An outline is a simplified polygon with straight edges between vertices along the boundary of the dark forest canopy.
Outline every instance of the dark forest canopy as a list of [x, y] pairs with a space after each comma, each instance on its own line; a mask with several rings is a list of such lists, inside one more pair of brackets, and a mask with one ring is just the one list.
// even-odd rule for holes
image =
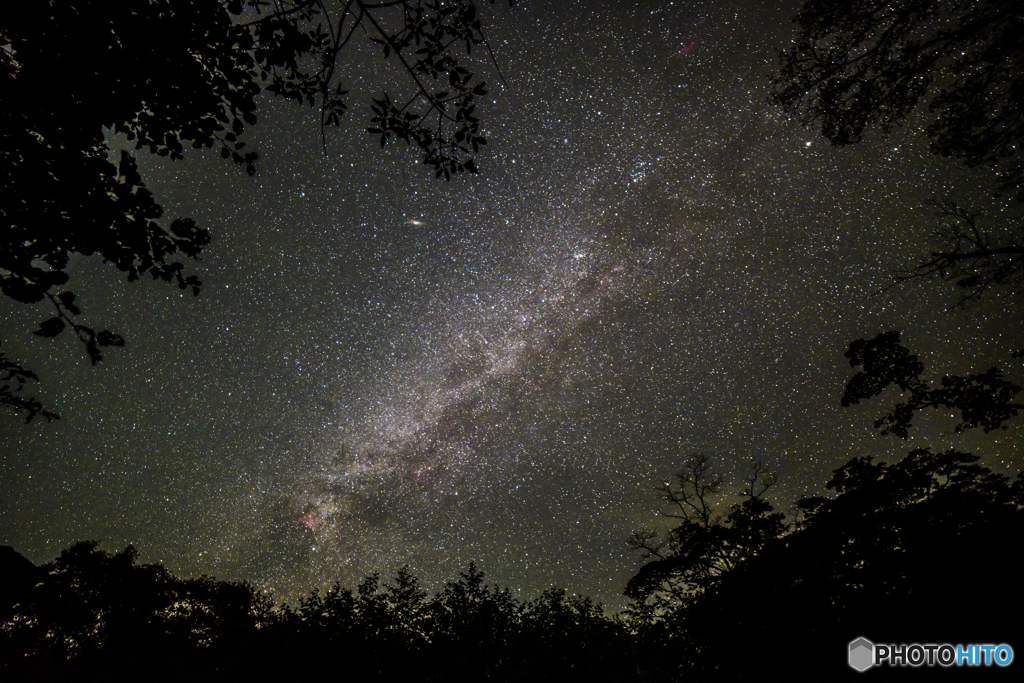
[[[6, 179], [0, 199], [0, 293], [16, 301], [31, 304], [48, 300], [55, 314], [41, 323], [35, 334], [52, 338], [71, 328], [94, 364], [103, 358], [102, 348], [124, 344], [120, 336], [76, 322], [80, 312], [68, 285], [67, 265], [71, 254], [98, 255], [134, 280], [147, 275], [198, 294], [202, 283], [182, 262], [198, 258], [211, 236], [189, 217], [162, 222], [163, 210], [146, 187], [132, 153], [123, 150], [116, 159], [106, 141], [107, 131], [122, 134], [139, 149], [180, 160], [186, 147], [211, 148], [255, 174], [259, 155], [246, 141], [246, 132], [258, 119], [258, 96], [264, 91], [319, 109], [320, 128], [340, 125], [348, 106], [348, 87], [338, 69], [352, 40], [373, 41], [383, 58], [398, 62], [408, 78], [409, 98], [392, 102], [382, 81], [363, 126], [383, 144], [398, 139], [416, 147], [438, 178], [477, 170], [475, 157], [485, 143], [476, 106], [488, 91], [473, 66], [490, 55], [477, 5], [473, 0], [442, 2], [427, 0], [379, 3], [324, 0], [234, 0], [103, 2], [26, 2], [0, 21], [0, 176]], [[22, 371], [1, 384], [0, 403], [32, 416], [57, 417], [19, 392], [35, 375]], [[59, 75], [60, 87], [39, 87]]]
[[82, 542], [64, 551], [58, 559], [37, 569], [17, 562], [16, 590], [0, 608], [0, 676], [76, 680], [105, 667], [147, 680], [289, 680], [312, 676], [373, 681], [560, 681], [571, 680], [636, 681], [623, 625], [605, 616], [598, 604], [553, 588], [532, 600], [518, 601], [506, 590], [486, 584], [482, 573], [471, 563], [459, 578], [430, 597], [406, 568], [389, 582], [372, 574], [354, 590], [337, 586], [325, 593], [314, 591], [295, 606], [275, 606], [247, 583], [217, 581], [209, 578], [179, 579], [157, 564], [139, 565], [132, 547], [116, 553], [97, 550], [95, 542]]
[[867, 127], [877, 124], [886, 133], [905, 120], [919, 104], [926, 104], [931, 115], [926, 130], [935, 154], [955, 157], [970, 166], [994, 166], [1000, 175], [998, 188], [1024, 201], [1024, 169], [1017, 151], [1024, 139], [1024, 20], [1018, 0], [973, 0], [965, 3], [942, 0], [807, 0], [796, 17], [799, 33], [793, 44], [780, 53], [781, 68], [773, 83], [773, 99], [805, 124], [815, 124], [832, 144], [844, 145], [859, 141]]
[[[681, 522], [658, 544], [650, 532], [634, 536], [634, 545], [646, 551], [649, 561], [626, 587], [633, 600], [628, 621], [648, 666], [660, 672], [661, 680], [741, 681], [746, 680], [790, 681], [861, 680], [845, 663], [846, 644], [862, 635], [878, 642], [1008, 642], [1019, 652], [1024, 634], [1016, 618], [1023, 608], [1015, 541], [1024, 531], [1024, 471], [1011, 480], [978, 464], [977, 457], [954, 450], [936, 454], [919, 448], [894, 465], [859, 456], [833, 472], [824, 496], [804, 496], [796, 503], [796, 516], [785, 520], [763, 497], [767, 481], [759, 470], [745, 482], [738, 504], [720, 506], [720, 478], [701, 455], [689, 459], [673, 484], [661, 490], [670, 515]], [[966, 672], [925, 667], [871, 671], [901, 680], [916, 675], [927, 680]], [[980, 599], [971, 586], [982, 587], [991, 600]]]
[[[978, 464], [978, 458], [954, 450], [938, 454], [919, 448], [894, 465], [856, 457], [834, 472], [824, 495], [800, 498], [795, 517], [787, 519], [763, 497], [774, 479], [758, 467], [744, 483], [741, 502], [720, 508], [721, 480], [706, 457], [690, 457], [672, 485], [660, 490], [678, 523], [663, 544], [652, 545], [652, 534], [640, 534], [650, 560], [626, 587], [633, 602], [623, 615], [610, 616], [590, 600], [552, 588], [533, 600], [520, 601], [508, 590], [489, 585], [475, 564], [431, 596], [407, 568], [388, 581], [370, 575], [354, 591], [337, 585], [325, 593], [314, 591], [294, 606], [277, 606], [247, 583], [177, 578], [158, 564], [138, 565], [133, 547], [113, 554], [81, 542], [38, 569], [12, 552], [0, 553], [4, 590], [0, 607], [0, 674], [76, 679], [107, 665], [152, 680], [231, 680], [323, 675], [369, 680], [476, 681], [620, 681], [859, 680], [846, 663], [846, 644], [862, 635], [883, 642], [1007, 643], [1021, 648], [1021, 630], [1010, 617], [1023, 609], [1014, 541], [1024, 532], [1024, 472], [1012, 481]], [[925, 668], [887, 670], [898, 677], [965, 673]], [[801, 646], [779, 650], [778, 635]]]

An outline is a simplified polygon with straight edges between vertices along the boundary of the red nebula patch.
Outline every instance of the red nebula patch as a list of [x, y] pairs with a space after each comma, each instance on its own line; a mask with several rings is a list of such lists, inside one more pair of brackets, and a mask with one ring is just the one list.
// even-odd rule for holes
[[688, 41], [685, 45], [674, 53], [673, 54], [674, 57], [681, 57], [686, 56], [691, 53], [696, 46], [700, 42], [700, 38], [693, 38]]

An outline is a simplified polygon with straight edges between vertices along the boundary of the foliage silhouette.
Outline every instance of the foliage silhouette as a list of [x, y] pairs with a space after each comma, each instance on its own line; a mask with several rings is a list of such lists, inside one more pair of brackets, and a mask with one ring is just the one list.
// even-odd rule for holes
[[[429, 0], [375, 3], [358, 0], [203, 0], [187, 3], [165, 0], [113, 3], [60, 1], [51, 3], [27, 3], [6, 15], [0, 30], [0, 173], [8, 181], [0, 198], [0, 292], [18, 302], [33, 304], [49, 298], [57, 314], [41, 323], [35, 334], [50, 338], [72, 328], [94, 364], [102, 358], [101, 348], [124, 344], [118, 335], [73, 322], [80, 313], [68, 284], [67, 265], [72, 254], [98, 255], [134, 280], [147, 275], [198, 294], [202, 284], [197, 275], [187, 274], [183, 259], [198, 259], [211, 237], [188, 217], [161, 224], [163, 211], [140, 177], [134, 156], [125, 150], [114, 161], [104, 131], [120, 132], [139, 149], [181, 160], [186, 146], [211, 148], [255, 174], [258, 157], [244, 138], [248, 128], [257, 122], [258, 96], [264, 91], [320, 108], [320, 129], [340, 125], [348, 94], [336, 71], [350, 40], [361, 31], [379, 46], [383, 57], [398, 60], [410, 80], [412, 96], [406, 101], [393, 103], [386, 92], [372, 103], [369, 130], [382, 140], [400, 139], [417, 148], [438, 177], [477, 170], [474, 157], [485, 142], [476, 108], [487, 87], [466, 64], [475, 46], [489, 50], [474, 0], [445, 3]], [[53, 417], [29, 398], [0, 405]], [[61, 87], [38, 87], [53, 80], [60, 73]], [[8, 385], [16, 395], [21, 385]]]
[[147, 679], [172, 681], [191, 678], [190, 669], [217, 671], [218, 667], [245, 659], [250, 642], [271, 616], [269, 602], [246, 584], [214, 581], [208, 578], [178, 580], [160, 565], [136, 565], [136, 552], [130, 545], [118, 554], [97, 550], [97, 542], [86, 540], [64, 551], [57, 560], [41, 567], [42, 575], [38, 583], [18, 596], [16, 604], [6, 605], [0, 647], [0, 673], [52, 679], [84, 679], [92, 672], [115, 665], [121, 670], [144, 672]]
[[0, 677], [81, 680], [100, 670], [129, 671], [150, 680], [269, 680], [302, 676], [325, 676], [382, 681], [561, 681], [568, 680], [637, 681], [624, 628], [604, 614], [600, 605], [555, 589], [523, 604], [508, 591], [487, 585], [474, 563], [432, 598], [406, 567], [389, 583], [371, 574], [354, 591], [337, 586], [324, 594], [316, 590], [293, 606], [274, 607], [246, 583], [176, 578], [159, 565], [137, 565], [132, 547], [113, 554], [97, 549], [95, 542], [82, 542], [63, 552], [58, 560], [42, 567], [35, 584], [22, 582], [0, 607]]
[[31, 371], [23, 367], [19, 364], [7, 358], [5, 353], [0, 350], [0, 404], [14, 411], [26, 413], [26, 422], [30, 422], [36, 415], [41, 415], [49, 421], [60, 418], [56, 413], [45, 409], [38, 399], [31, 397], [24, 396], [22, 391], [28, 382], [38, 382], [38, 377]]
[[[796, 507], [802, 515], [760, 544], [759, 550], [744, 557], [692, 600], [652, 616], [633, 608], [633, 630], [641, 635], [647, 665], [657, 679], [715, 681], [766, 680], [860, 680], [844, 659], [846, 643], [862, 635], [878, 642], [1017, 643], [1022, 632], [1012, 619], [1024, 606], [1012, 540], [1024, 530], [1024, 472], [1012, 481], [979, 465], [977, 457], [953, 450], [938, 454], [920, 448], [893, 465], [873, 461], [870, 457], [854, 458], [835, 471], [826, 488], [833, 495], [801, 498]], [[915, 675], [914, 669], [878, 669], [872, 675], [904, 679]], [[930, 680], [948, 673], [926, 667], [915, 674]], [[974, 587], [997, 599], [981, 599]]]
[[[930, 114], [925, 130], [935, 154], [955, 157], [970, 166], [994, 166], [998, 176], [996, 194], [1007, 192], [1024, 202], [1024, 167], [1016, 151], [1024, 141], [1024, 74], [1018, 66], [1024, 58], [1024, 19], [1015, 0], [980, 0], [958, 4], [936, 0], [806, 0], [795, 18], [799, 36], [779, 54], [780, 68], [773, 81], [772, 99], [806, 125], [817, 124], [828, 141], [838, 146], [859, 142], [866, 128], [876, 124], [887, 134], [921, 104], [927, 103]], [[935, 233], [940, 244], [911, 271], [897, 276], [897, 282], [930, 276], [954, 282], [961, 291], [958, 306], [979, 298], [993, 286], [1020, 287], [1024, 244], [1019, 224], [1011, 221], [1004, 230], [980, 229], [977, 215], [949, 202], [939, 202], [941, 222]], [[957, 431], [980, 425], [987, 431], [999, 427], [1021, 407], [1009, 402], [1020, 387], [1005, 381], [997, 367], [979, 374], [945, 376], [937, 389], [909, 374], [900, 388], [911, 396], [876, 423], [877, 427], [905, 438], [914, 413], [924, 407], [954, 408], [963, 415]], [[844, 406], [878, 394], [863, 383], [889, 385], [867, 367], [847, 385]], [[847, 356], [858, 366], [851, 354], [872, 350], [873, 342], [853, 341]]]
[[[920, 448], [893, 465], [855, 457], [834, 472], [823, 496], [800, 498], [797, 518], [787, 521], [762, 498], [770, 481], [758, 467], [746, 482], [744, 499], [718, 514], [709, 484], [721, 485], [704, 458], [691, 457], [675, 486], [665, 486], [690, 546], [663, 546], [650, 566], [677, 557], [692, 559], [693, 571], [680, 561], [670, 578], [678, 583], [691, 576], [700, 586], [682, 594], [670, 587], [630, 587], [636, 601], [624, 618], [609, 618], [598, 604], [555, 588], [522, 603], [507, 590], [488, 585], [474, 564], [432, 597], [405, 567], [388, 583], [371, 574], [354, 591], [338, 586], [277, 607], [246, 583], [177, 578], [158, 564], [138, 565], [132, 546], [116, 554], [99, 550], [95, 542], [80, 542], [40, 569], [7, 553], [0, 557], [0, 573], [13, 579], [0, 604], [0, 675], [5, 679], [84, 680], [101, 671], [124, 671], [149, 680], [270, 680], [287, 676], [328, 676], [381, 681], [621, 681], [858, 680], [841, 655], [850, 639], [864, 635], [878, 642], [1017, 642], [1021, 628], [995, 614], [1018, 614], [1024, 604], [1018, 585], [1015, 539], [1024, 531], [1024, 472], [1012, 481], [979, 465], [976, 457], [953, 450], [937, 454]], [[694, 553], [692, 521], [713, 540]], [[913, 670], [893, 669], [900, 677], [913, 676]], [[652, 609], [658, 591], [665, 597]]]
[[870, 340], [859, 339], [851, 342], [846, 353], [852, 367], [863, 367], [849, 381], [841, 401], [843, 406], [849, 406], [878, 395], [891, 385], [910, 395], [907, 400], [896, 404], [889, 413], [875, 421], [875, 426], [883, 434], [891, 434], [907, 439], [914, 414], [925, 408], [942, 408], [960, 411], [961, 421], [954, 427], [957, 432], [981, 426], [985, 432], [1006, 428], [1004, 423], [1018, 415], [1024, 404], [1012, 402], [1022, 388], [1005, 379], [1001, 370], [993, 367], [980, 374], [943, 376], [938, 387], [920, 377], [925, 367], [911, 352], [900, 344], [900, 332], [893, 331], [880, 334]]
[[836, 146], [859, 142], [866, 127], [877, 124], [885, 133], [904, 120], [919, 103], [926, 102], [932, 117], [926, 128], [933, 153], [958, 158], [970, 166], [986, 165], [996, 167], [1000, 175], [998, 190], [1012, 192], [1024, 201], [1024, 170], [1016, 153], [1024, 139], [1024, 76], [1018, 66], [1024, 57], [1024, 19], [1015, 0], [982, 0], [956, 4], [939, 0], [806, 0], [794, 20], [800, 29], [794, 44], [780, 52], [780, 70], [773, 82], [773, 100], [805, 124], [819, 124], [822, 134]]

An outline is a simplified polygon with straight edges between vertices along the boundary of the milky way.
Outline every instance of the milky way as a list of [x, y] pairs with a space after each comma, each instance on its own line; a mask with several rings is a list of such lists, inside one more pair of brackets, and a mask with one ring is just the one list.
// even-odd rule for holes
[[[925, 200], [959, 196], [993, 217], [1011, 211], [972, 189], [987, 181], [985, 169], [969, 172], [930, 154], [913, 121], [894, 135], [838, 150], [783, 117], [765, 98], [774, 49], [787, 41], [794, 8], [762, 3], [570, 3], [530, 1], [510, 11], [493, 7], [492, 41], [508, 83], [489, 75], [494, 101], [482, 108], [489, 143], [480, 159], [481, 175], [436, 182], [409, 149], [380, 146], [361, 131], [364, 99], [350, 101], [349, 128], [329, 136], [327, 156], [309, 111], [267, 99], [250, 141], [262, 155], [255, 178], [198, 151], [178, 163], [143, 156], [139, 168], [169, 216], [194, 216], [215, 238], [195, 270], [205, 283], [197, 299], [155, 282], [125, 283], [111, 267], [83, 257], [72, 264], [74, 289], [90, 322], [122, 333], [128, 342], [93, 369], [70, 340], [44, 341], [27, 333], [46, 313], [3, 301], [5, 351], [38, 371], [40, 399], [63, 414], [57, 423], [4, 421], [0, 455], [0, 540], [42, 563], [78, 539], [95, 538], [111, 549], [133, 542], [144, 561], [163, 561], [174, 571], [248, 580], [282, 598], [407, 565], [434, 589], [475, 559], [489, 578], [529, 596], [555, 585], [621, 606], [623, 584], [640, 564], [624, 542], [635, 529], [662, 524], [653, 492], [690, 452], [705, 452], [733, 483], [759, 458], [781, 475], [774, 499], [785, 510], [801, 493], [820, 493], [830, 471], [857, 453], [896, 458], [916, 445], [972, 449], [997, 469], [1020, 467], [1019, 432], [953, 435], [949, 416], [929, 416], [910, 442], [879, 438], [870, 428], [883, 404], [838, 407], [849, 369], [842, 355], [850, 340], [895, 328], [936, 374], [1002, 362], [1024, 341], [1007, 293], [966, 311], [947, 312], [957, 293], [939, 282], [884, 289], [924, 248], [934, 220]], [[373, 86], [370, 69], [352, 68], [353, 92]]]

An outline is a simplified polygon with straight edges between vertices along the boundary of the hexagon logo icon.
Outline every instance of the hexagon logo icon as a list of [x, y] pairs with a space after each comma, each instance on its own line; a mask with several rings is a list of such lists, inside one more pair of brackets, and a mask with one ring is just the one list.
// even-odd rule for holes
[[848, 662], [850, 667], [860, 672], [865, 671], [873, 665], [874, 655], [874, 644], [870, 641], [863, 637], [860, 637], [849, 643], [848, 658]]

